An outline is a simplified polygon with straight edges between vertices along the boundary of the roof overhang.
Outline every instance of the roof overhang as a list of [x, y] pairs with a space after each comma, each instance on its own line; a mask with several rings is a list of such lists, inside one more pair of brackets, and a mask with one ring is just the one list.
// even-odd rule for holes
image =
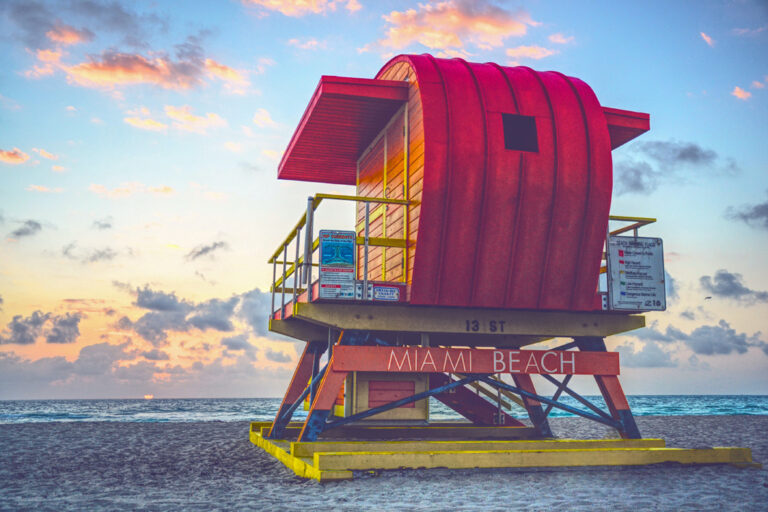
[[278, 178], [283, 179], [351, 185], [356, 185], [356, 166], [358, 158], [395, 113], [408, 99], [408, 83], [401, 81], [322, 76], [319, 83], [285, 152], [278, 168]]
[[611, 145], [612, 150], [650, 130], [650, 118], [649, 114], [630, 111], [606, 107], [602, 107], [608, 126]]

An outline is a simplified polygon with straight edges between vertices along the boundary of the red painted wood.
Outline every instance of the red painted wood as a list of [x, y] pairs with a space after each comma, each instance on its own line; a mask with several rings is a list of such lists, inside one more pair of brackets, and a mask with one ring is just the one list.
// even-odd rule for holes
[[[447, 392], [435, 395], [435, 398], [477, 425], [497, 425], [495, 418], [498, 413], [498, 406], [484, 399], [465, 386], [454, 388], [454, 392]], [[430, 390], [449, 383], [449, 376], [445, 374], [433, 374], [429, 378]], [[502, 410], [503, 426], [524, 426], [526, 425]]]
[[[509, 68], [490, 64], [468, 64], [461, 60], [406, 55], [397, 57], [385, 65], [379, 75], [398, 63], [407, 62], [415, 71], [422, 101], [425, 145], [423, 192], [410, 301], [415, 304], [571, 310], [600, 310], [596, 289], [611, 196], [612, 178], [610, 149], [620, 138], [641, 133], [644, 115], [602, 108], [591, 90], [583, 81], [554, 72], [538, 72], [522, 67]], [[539, 152], [510, 151], [503, 146], [502, 112], [536, 117]], [[611, 132], [606, 116], [611, 118]]]
[[293, 376], [279, 408], [275, 419], [273, 422], [273, 428], [278, 421], [279, 417], [283, 412], [285, 407], [289, 406], [297, 400], [306, 387], [311, 377], [313, 364], [316, 354], [309, 351], [310, 343], [306, 343], [304, 350], [299, 360]]
[[614, 411], [623, 410], [631, 410], [618, 378], [614, 375], [596, 375], [595, 377], [605, 401], [614, 416], [616, 416]]
[[491, 349], [456, 349], [412, 347], [336, 346], [333, 351], [334, 367], [336, 371], [411, 372], [434, 373], [492, 373], [601, 375], [606, 376], [619, 374], [619, 354], [614, 352], [588, 352], [564, 351]]
[[354, 185], [356, 181], [356, 161], [362, 151], [371, 141], [394, 113], [408, 98], [408, 85], [404, 82], [328, 76], [323, 75], [306, 110], [283, 156], [278, 169], [278, 178], [295, 180]]
[[[398, 400], [411, 396], [415, 394], [415, 382], [411, 380], [401, 381], [380, 381], [372, 380], [368, 382], [368, 408], [374, 408]], [[400, 407], [404, 408], [415, 408], [415, 402], [410, 403]]]
[[611, 148], [614, 149], [650, 130], [650, 118], [649, 114], [606, 107], [602, 109], [608, 124], [611, 144]]
[[[422, 194], [413, 253], [411, 304], [586, 311], [602, 309], [596, 291], [611, 198], [612, 180], [611, 150], [649, 129], [649, 115], [602, 107], [590, 87], [580, 80], [554, 72], [540, 72], [527, 68], [471, 63], [458, 59], [437, 59], [428, 55], [401, 55], [386, 63], [378, 77], [397, 64], [408, 64], [413, 70], [418, 85], [412, 89], [421, 99], [421, 112], [412, 113], [423, 128], [423, 178], [418, 184]], [[323, 77], [280, 164], [279, 178], [346, 184], [355, 184], [355, 163], [361, 152], [409, 96], [407, 82]], [[502, 113], [535, 117], [538, 148], [536, 152], [505, 149]]]

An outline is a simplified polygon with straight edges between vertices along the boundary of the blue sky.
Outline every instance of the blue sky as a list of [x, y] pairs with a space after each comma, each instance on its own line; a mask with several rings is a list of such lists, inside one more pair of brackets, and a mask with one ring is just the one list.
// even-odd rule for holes
[[[278, 396], [287, 383], [300, 347], [264, 331], [271, 269], [265, 262], [298, 218], [307, 195], [316, 192], [353, 192], [347, 188], [276, 181], [276, 165], [321, 75], [372, 77], [389, 57], [402, 53], [423, 53], [560, 71], [587, 81], [603, 105], [650, 113], [651, 131], [614, 152], [614, 214], [658, 217], [645, 234], [664, 238], [667, 270], [675, 283], [667, 312], [648, 314], [649, 329], [608, 340], [622, 355], [624, 384], [628, 393], [768, 393], [768, 163], [768, 6], [758, 1], [641, 2], [494, 2], [490, 1], [400, 2], [293, 0], [205, 2], [8, 1], [0, 4], [0, 304], [0, 398], [175, 396]], [[324, 227], [349, 228], [353, 221], [349, 210], [328, 213]]]

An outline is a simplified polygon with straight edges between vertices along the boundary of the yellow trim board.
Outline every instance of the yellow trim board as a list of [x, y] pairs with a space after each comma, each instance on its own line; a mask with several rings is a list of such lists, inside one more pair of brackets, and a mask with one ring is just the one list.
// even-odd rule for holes
[[437, 468], [464, 469], [479, 468], [509, 468], [595, 466], [621, 466], [644, 465], [672, 462], [687, 464], [707, 464], [728, 463], [743, 464], [751, 462], [751, 451], [746, 448], [720, 448], [698, 449], [664, 448], [605, 448], [601, 449], [564, 449], [476, 451], [396, 452], [316, 452], [313, 456], [313, 467], [321, 471], [334, 470], [351, 470]]
[[[264, 439], [268, 425], [252, 424], [250, 441], [275, 457], [298, 476], [323, 481], [353, 478], [353, 470], [372, 470], [434, 468], [469, 469], [474, 468], [512, 468], [595, 466], [627, 466], [665, 463], [696, 464], [728, 464], [739, 467], [761, 468], [761, 464], [753, 462], [749, 448], [722, 447], [699, 449], [665, 448], [662, 439], [630, 440], [550, 440], [528, 441], [479, 441], [329, 442], [302, 443]], [[439, 448], [472, 448], [448, 450]]]

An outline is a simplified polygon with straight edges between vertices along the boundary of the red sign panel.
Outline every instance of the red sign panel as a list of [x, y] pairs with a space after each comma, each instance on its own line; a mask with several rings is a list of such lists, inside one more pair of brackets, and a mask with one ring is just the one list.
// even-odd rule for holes
[[333, 353], [333, 370], [341, 372], [352, 371], [397, 372], [453, 373], [563, 374], [582, 375], [619, 375], [619, 354], [614, 352], [589, 352], [533, 350], [489, 349], [451, 349], [424, 347], [400, 347], [336, 346]]

